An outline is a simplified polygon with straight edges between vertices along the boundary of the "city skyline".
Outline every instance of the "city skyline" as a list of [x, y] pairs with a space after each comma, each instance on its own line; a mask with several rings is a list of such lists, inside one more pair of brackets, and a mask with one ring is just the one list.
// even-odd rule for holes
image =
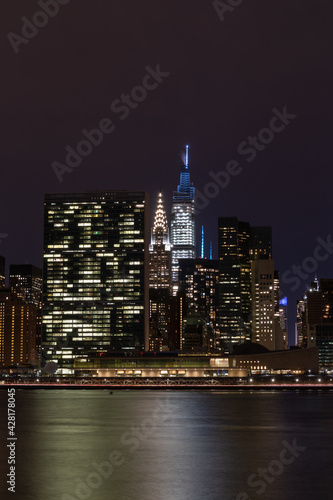
[[[71, 27], [77, 24], [77, 9], [71, 1], [59, 9], [59, 13], [26, 44], [20, 44], [17, 55], [6, 36], [1, 51], [6, 69], [3, 80], [2, 161], [3, 168], [0, 225], [0, 253], [13, 263], [30, 263], [40, 267], [42, 256], [42, 205], [44, 192], [81, 192], [104, 189], [145, 189], [155, 201], [160, 184], [165, 196], [167, 214], [171, 209], [171, 194], [177, 182], [178, 168], [183, 164], [184, 144], [190, 144], [191, 176], [199, 192], [204, 194], [205, 185], [212, 196], [197, 216], [197, 239], [204, 224], [207, 243], [212, 240], [216, 249], [216, 216], [232, 216], [258, 224], [272, 226], [276, 265], [282, 276], [289, 271], [285, 285], [289, 303], [295, 304], [302, 289], [311, 283], [314, 274], [303, 269], [303, 260], [313, 256], [320, 237], [325, 242], [332, 237], [327, 217], [331, 210], [330, 189], [333, 179], [331, 165], [331, 70], [327, 60], [327, 50], [332, 36], [329, 21], [333, 6], [320, 1], [317, 14], [312, 16], [313, 4], [307, 1], [300, 6], [283, 0], [277, 5], [246, 5], [245, 1], [231, 12], [226, 12], [223, 23], [212, 3], [195, 1], [173, 4], [177, 14], [173, 16], [164, 3], [147, 2], [143, 10], [133, 1], [125, 30], [120, 8], [103, 1], [94, 6], [94, 21], [87, 3], [80, 4], [79, 36], [74, 37]], [[73, 163], [72, 171], [65, 172], [61, 184], [51, 166], [54, 161], [64, 164], [69, 147], [74, 151], [82, 140], [88, 140], [84, 132], [99, 131], [91, 136], [95, 143], [90, 154]], [[38, 6], [19, 1], [6, 6], [3, 22], [5, 32], [21, 33], [23, 15], [32, 20]], [[318, 262], [317, 271], [319, 278], [332, 276], [332, 259]], [[123, 106], [123, 111], [115, 113], [110, 106], [123, 95], [130, 95], [131, 106], [118, 102], [115, 109]], [[54, 46], [54, 39], [62, 39], [61, 47]], [[108, 118], [116, 128], [111, 133]], [[276, 117], [286, 114], [284, 123]], [[124, 53], [113, 48], [122, 45]]]
[[68, 0], [5, 0], [0, 17], [2, 74], [1, 111], [0, 270], [0, 394], [4, 437], [0, 460], [3, 465], [0, 499], [14, 492], [18, 500], [169, 499], [231, 498], [235, 500], [330, 498], [333, 457], [333, 240], [332, 215], [333, 3], [328, 0], [277, 1], [213, 0], [78, 1]]
[[[297, 341], [296, 337], [297, 309], [297, 303], [300, 298], [310, 287], [315, 276], [322, 278], [330, 278], [330, 274], [326, 275], [317, 272], [317, 266], [320, 272], [320, 265], [327, 260], [322, 258], [317, 260], [317, 265], [315, 269], [307, 274], [308, 278], [307, 280], [302, 279], [306, 274], [307, 269], [303, 270], [303, 274], [301, 274], [301, 266], [297, 266], [299, 274], [288, 271], [283, 273], [279, 269], [280, 281], [281, 299], [285, 296], [289, 298], [293, 290], [290, 283], [298, 282], [297, 293], [294, 301], [288, 299], [288, 317], [289, 345], [296, 345]], [[191, 191], [193, 197], [194, 191], [193, 184], [190, 180], [189, 173], [189, 146], [187, 145], [182, 149], [186, 152], [182, 155], [183, 164], [180, 168], [180, 178], [181, 182], [176, 192], [173, 192], [173, 200], [180, 193], [185, 184]], [[204, 250], [205, 258], [218, 257], [218, 246], [213, 235], [209, 250], [206, 242]], [[198, 227], [197, 224], [196, 231], [196, 254], [199, 256], [202, 252], [202, 232], [206, 225]], [[149, 206], [149, 227], [153, 228], [154, 207], [152, 202]], [[163, 196], [163, 209], [165, 210], [164, 206], [172, 206], [171, 196]], [[327, 259], [329, 258], [329, 237], [327, 242], [321, 239], [319, 242], [323, 249], [328, 250]], [[14, 265], [10, 258], [6, 258], [6, 266], [8, 270], [10, 265]], [[172, 221], [172, 207], [168, 215], [166, 211], [167, 220]], [[158, 192], [162, 195], [163, 189], [160, 185]], [[288, 273], [288, 279], [281, 280], [281, 275], [285, 277]], [[277, 262], [282, 258], [277, 255]], [[314, 258], [308, 257], [308, 259], [316, 260]], [[201, 219], [204, 225], [206, 221]], [[200, 199], [201, 194], [199, 194], [199, 203]], [[28, 264], [27, 259], [24, 263]], [[218, 221], [218, 217], [216, 217], [216, 222]]]

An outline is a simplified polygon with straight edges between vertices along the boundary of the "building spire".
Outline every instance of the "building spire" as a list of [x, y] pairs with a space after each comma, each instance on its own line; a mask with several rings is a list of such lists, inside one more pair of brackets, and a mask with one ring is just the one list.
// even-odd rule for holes
[[163, 198], [161, 191], [160, 191], [158, 195], [157, 206], [155, 213], [154, 220], [154, 230], [160, 228], [164, 231], [167, 231], [168, 226], [166, 212], [164, 207]]
[[154, 221], [153, 226], [151, 230], [151, 244], [162, 243], [168, 245], [170, 244], [169, 237], [169, 228], [163, 198], [161, 190], [158, 195], [157, 203], [157, 207], [154, 216]]
[[201, 237], [201, 259], [204, 259], [205, 258], [204, 251], [204, 226], [202, 226]]
[[194, 198], [195, 191], [190, 180], [189, 163], [189, 147], [190, 146], [186, 145], [184, 165], [181, 168], [180, 179], [180, 183], [177, 188], [177, 192], [174, 192], [173, 201], [176, 201], [180, 199], [186, 199], [184, 198], [190, 199]]

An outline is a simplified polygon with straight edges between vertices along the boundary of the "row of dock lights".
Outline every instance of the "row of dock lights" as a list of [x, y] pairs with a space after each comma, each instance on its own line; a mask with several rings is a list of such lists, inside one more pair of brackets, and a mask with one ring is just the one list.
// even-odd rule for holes
[[[276, 381], [275, 378], [272, 378], [271, 381], [273, 383], [277, 382]], [[322, 381], [322, 379], [320, 378], [316, 380], [318, 381], [317, 382], [321, 383]], [[253, 382], [253, 378], [250, 378], [249, 381], [250, 382], [252, 383]], [[296, 377], [295, 382], [297, 382], [298, 384], [299, 380], [298, 377], [297, 379]], [[332, 382], [332, 379], [329, 380]]]

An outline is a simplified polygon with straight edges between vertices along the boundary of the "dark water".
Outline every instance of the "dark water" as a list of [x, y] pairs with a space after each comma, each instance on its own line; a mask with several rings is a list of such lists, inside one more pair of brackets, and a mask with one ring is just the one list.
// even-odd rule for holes
[[[255, 499], [282, 500], [332, 499], [333, 471], [333, 393], [319, 392], [224, 392], [114, 391], [111, 396], [107, 390], [47, 391], [17, 391], [17, 460], [16, 467], [17, 481], [15, 494], [7, 491], [6, 476], [8, 472], [5, 423], [7, 402], [7, 392], [3, 389], [0, 393], [1, 411], [1, 499], [48, 500], [90, 499], [95, 500], [244, 500]], [[283, 450], [296, 444], [293, 452]], [[265, 474], [265, 478], [259, 478], [258, 473]]]

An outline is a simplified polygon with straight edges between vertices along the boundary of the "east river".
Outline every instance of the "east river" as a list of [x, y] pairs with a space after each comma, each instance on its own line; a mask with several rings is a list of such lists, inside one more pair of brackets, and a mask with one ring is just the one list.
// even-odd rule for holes
[[1, 499], [38, 500], [189, 500], [331, 500], [333, 487], [333, 392], [316, 390], [303, 392], [293, 391], [277, 392], [273, 391], [245, 392], [230, 391], [114, 390], [112, 394], [107, 390], [18, 390], [15, 395], [15, 493], [8, 490], [10, 441], [7, 428], [7, 390], [0, 391], [1, 425]]

